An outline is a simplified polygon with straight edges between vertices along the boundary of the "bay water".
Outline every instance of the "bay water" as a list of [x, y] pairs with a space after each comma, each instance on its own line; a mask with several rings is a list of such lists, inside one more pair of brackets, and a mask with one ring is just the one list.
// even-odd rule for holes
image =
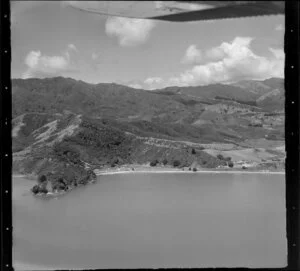
[[286, 215], [285, 204], [285, 176], [281, 174], [203, 173], [136, 173], [98, 176], [98, 182], [71, 191], [62, 197], [48, 199], [34, 197], [29, 190], [36, 182], [18, 177], [13, 178], [13, 265], [16, 270], [65, 269], [148, 268], [239, 267], [284, 267], [287, 263]]

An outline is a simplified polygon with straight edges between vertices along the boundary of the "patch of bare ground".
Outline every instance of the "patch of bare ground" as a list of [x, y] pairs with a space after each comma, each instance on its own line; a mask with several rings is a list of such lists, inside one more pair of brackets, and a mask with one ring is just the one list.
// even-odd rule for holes
[[201, 143], [197, 143], [188, 141], [180, 140], [175, 140], [163, 139], [151, 137], [143, 137], [135, 135], [134, 134], [129, 132], [124, 132], [128, 135], [130, 135], [138, 139], [143, 140], [146, 144], [153, 145], [160, 147], [172, 147], [177, 149], [181, 147], [183, 145], [191, 147], [196, 147], [219, 150], [223, 150], [242, 149], [237, 144], [229, 143]]
[[[43, 142], [48, 142], [48, 145], [52, 145], [56, 142], [58, 142], [62, 141], [64, 137], [70, 136], [75, 133], [76, 130], [78, 129], [81, 122], [81, 115], [77, 115], [66, 127], [62, 129], [58, 129], [58, 127], [59, 123], [57, 119], [49, 123], [34, 131], [33, 134], [34, 135], [36, 140], [34, 144], [34, 145], [39, 144]], [[50, 140], [53, 139], [55, 140]]]
[[276, 156], [274, 155], [273, 155], [268, 152], [264, 149], [262, 148], [258, 149], [252, 148], [247, 148], [249, 149], [231, 150], [221, 151], [209, 149], [203, 150], [214, 156], [221, 155], [222, 155], [226, 157], [231, 157], [231, 160], [235, 162], [243, 160], [244, 161], [255, 162], [259, 162], [263, 159], [270, 159]]
[[248, 139], [240, 143], [240, 145], [244, 147], [261, 148], [266, 148], [264, 149], [271, 148], [275, 148], [284, 149], [285, 143], [284, 141], [280, 140], [268, 140], [264, 138], [261, 138], [257, 139]]
[[25, 126], [25, 123], [23, 122], [24, 116], [26, 114], [23, 114], [19, 116], [13, 120], [13, 124], [12, 137], [17, 137], [19, 132], [20, 131], [22, 126]]

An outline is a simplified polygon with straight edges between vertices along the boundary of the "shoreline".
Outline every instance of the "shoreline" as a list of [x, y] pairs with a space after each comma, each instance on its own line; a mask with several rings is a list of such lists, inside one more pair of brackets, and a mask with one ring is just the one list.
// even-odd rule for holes
[[122, 167], [113, 169], [109, 168], [101, 169], [95, 169], [94, 171], [97, 176], [106, 175], [120, 174], [137, 173], [188, 173], [192, 174], [203, 173], [215, 173], [220, 174], [225, 173], [240, 174], [238, 173], [245, 174], [280, 174], [284, 175], [286, 171], [282, 170], [273, 171], [265, 170], [254, 170], [256, 169], [249, 170], [245, 170], [240, 168], [234, 169], [236, 170], [230, 169], [214, 168], [208, 169], [202, 168], [198, 168], [197, 171], [189, 170], [188, 167], [181, 168], [167, 167], [158, 166], [156, 167], [152, 167], [148, 165], [143, 165], [133, 164], [131, 165], [126, 165]]
[[[223, 174], [224, 173], [231, 174], [229, 173], [236, 174], [272, 174], [285, 175], [285, 171], [269, 171], [263, 170], [259, 171], [233, 170], [198, 170], [195, 172], [191, 170], [167, 169], [150, 170], [148, 169], [136, 169], [135, 167], [135, 170], [128, 169], [128, 170], [94, 170], [98, 172], [95, 172], [96, 176], [103, 176], [107, 175], [124, 174], [145, 173], [156, 173], [154, 174], [163, 173], [179, 173], [183, 174], [186, 173], [190, 174], [207, 173]], [[13, 179], [14, 178], [27, 178], [30, 176], [19, 174], [12, 174]]]
[[190, 171], [181, 171], [173, 170], [175, 171], [167, 170], [154, 171], [150, 170], [136, 170], [134, 171], [126, 170], [124, 171], [118, 171], [102, 172], [96, 173], [97, 176], [112, 175], [117, 174], [121, 174], [140, 173], [186, 173], [192, 174], [203, 173], [213, 173], [220, 174], [225, 173], [240, 174], [238, 173], [245, 174], [278, 174], [283, 175], [286, 173], [283, 171], [237, 171], [202, 171], [200, 170], [196, 172]]
[[[200, 169], [195, 172], [191, 170], [184, 170], [176, 168], [155, 168], [144, 166], [137, 168], [132, 167], [128, 168], [122, 168], [118, 170], [115, 169], [113, 170], [108, 169], [104, 170], [95, 169], [94, 172], [96, 176], [96, 179], [84, 185], [95, 183], [95, 182], [99, 181], [98, 177], [100, 176], [122, 174], [136, 174], [134, 173], [141, 174], [168, 174], [172, 173], [189, 174], [224, 174], [222, 173], [231, 174], [259, 174], [264, 175], [262, 174], [273, 175], [285, 175], [285, 171], [262, 171], [228, 170], [208, 170]], [[67, 191], [61, 191], [49, 192], [46, 194], [40, 194], [40, 193], [33, 195], [37, 197], [48, 198], [54, 198], [61, 197], [76, 188], [71, 186]], [[34, 181], [32, 178], [32, 175], [30, 176], [19, 174], [12, 174], [12, 178], [22, 178]]]
[[14, 270], [19, 271], [36, 270], [49, 270], [53, 268], [53, 270], [57, 269], [50, 266], [41, 265], [32, 263], [22, 262], [24, 261], [15, 260], [13, 259], [12, 265], [14, 269]]

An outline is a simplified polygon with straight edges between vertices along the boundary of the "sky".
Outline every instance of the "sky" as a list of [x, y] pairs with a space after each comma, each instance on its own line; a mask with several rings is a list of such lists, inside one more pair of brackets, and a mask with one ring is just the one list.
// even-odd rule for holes
[[75, 5], [83, 2], [67, 1], [12, 1], [11, 7], [12, 78], [40, 78], [60, 76], [69, 77], [91, 83], [116, 83], [149, 90], [171, 86], [193, 86], [236, 82], [242, 80], [262, 80], [273, 77], [284, 77], [284, 15], [210, 21], [188, 22], [184, 23], [116, 17], [85, 12], [72, 8], [69, 4]]

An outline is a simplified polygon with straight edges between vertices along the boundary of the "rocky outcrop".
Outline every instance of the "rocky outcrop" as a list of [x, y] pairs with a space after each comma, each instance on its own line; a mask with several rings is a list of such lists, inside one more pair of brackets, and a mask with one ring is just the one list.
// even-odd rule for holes
[[39, 176], [38, 180], [36, 185], [32, 187], [31, 191], [35, 194], [46, 194], [49, 192], [55, 194], [60, 194], [73, 189], [75, 187], [81, 186], [90, 183], [96, 179], [96, 175], [93, 171], [89, 169], [89, 170], [72, 166], [65, 168], [65, 166], [61, 166], [60, 170], [46, 172], [46, 173]]

